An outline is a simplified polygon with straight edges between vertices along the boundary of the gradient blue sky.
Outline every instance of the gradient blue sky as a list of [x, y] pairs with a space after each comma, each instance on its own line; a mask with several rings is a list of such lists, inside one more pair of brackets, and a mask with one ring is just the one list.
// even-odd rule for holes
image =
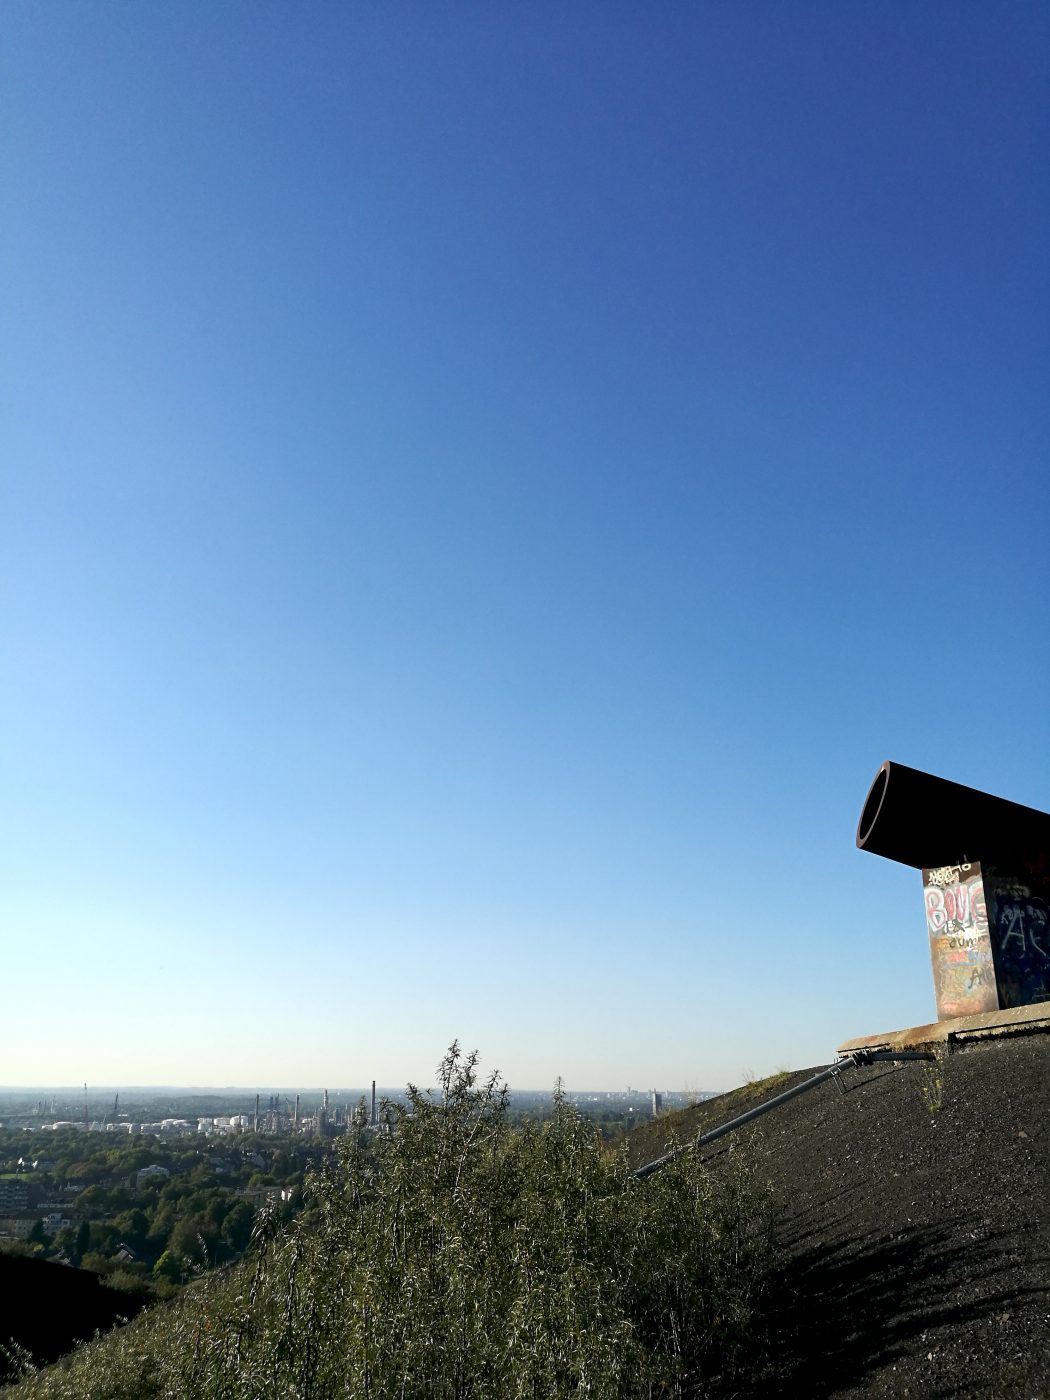
[[870, 779], [887, 756], [1037, 806], [1050, 806], [1048, 596], [1050, 7], [1023, 3], [372, 4], [4, 3], [2, 37], [3, 326], [0, 491], [0, 923], [4, 986], [0, 1083], [424, 1083], [454, 1035], [521, 1087], [724, 1087], [772, 1068], [826, 1061], [842, 1038], [934, 1017], [919, 874], [855, 851], [854, 828]]

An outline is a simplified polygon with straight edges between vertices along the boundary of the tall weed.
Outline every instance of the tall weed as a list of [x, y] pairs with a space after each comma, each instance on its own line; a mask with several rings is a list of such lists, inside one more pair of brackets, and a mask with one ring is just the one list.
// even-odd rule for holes
[[134, 1397], [312, 1400], [343, 1395], [368, 1400], [557, 1400], [561, 1397], [683, 1397], [707, 1394], [748, 1342], [753, 1303], [767, 1261], [763, 1199], [741, 1168], [711, 1174], [688, 1152], [647, 1181], [634, 1179], [624, 1154], [612, 1156], [559, 1092], [551, 1122], [515, 1130], [508, 1125], [506, 1090], [496, 1075], [479, 1082], [476, 1059], [453, 1044], [440, 1067], [438, 1093], [409, 1089], [407, 1106], [394, 1109], [394, 1132], [378, 1139], [362, 1131], [343, 1139], [334, 1160], [310, 1181], [311, 1207], [286, 1228], [264, 1218], [250, 1260], [223, 1276], [205, 1278], [178, 1299], [25, 1382], [13, 1394], [29, 1400], [130, 1400]]

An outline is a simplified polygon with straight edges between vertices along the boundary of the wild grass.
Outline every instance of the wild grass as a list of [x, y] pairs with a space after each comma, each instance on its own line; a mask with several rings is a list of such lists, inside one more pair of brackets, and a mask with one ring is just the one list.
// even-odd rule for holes
[[933, 1114], [940, 1111], [944, 1103], [944, 1075], [946, 1055], [943, 1050], [938, 1050], [932, 1059], [923, 1065], [920, 1082], [920, 1088], [924, 1103], [929, 1113]]
[[764, 1198], [741, 1168], [712, 1177], [692, 1153], [646, 1181], [634, 1179], [624, 1153], [609, 1157], [596, 1133], [559, 1094], [549, 1123], [514, 1130], [507, 1122], [507, 1094], [497, 1075], [479, 1081], [476, 1058], [453, 1044], [440, 1067], [437, 1094], [411, 1089], [391, 1137], [368, 1140], [362, 1133], [342, 1140], [336, 1160], [310, 1183], [311, 1207], [288, 1226], [264, 1218], [250, 1259], [221, 1277], [206, 1277], [183, 1295], [19, 1385], [10, 1400], [137, 1400], [141, 1397], [290, 1400], [341, 1395], [385, 1400], [556, 1400], [560, 1397], [681, 1397], [706, 1395], [730, 1373], [751, 1339], [753, 1309], [767, 1265], [768, 1238]]

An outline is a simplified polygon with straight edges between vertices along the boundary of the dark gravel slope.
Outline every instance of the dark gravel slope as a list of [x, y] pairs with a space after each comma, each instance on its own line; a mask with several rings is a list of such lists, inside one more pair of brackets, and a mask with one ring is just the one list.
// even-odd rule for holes
[[[821, 1397], [1050, 1397], [1050, 1035], [993, 1041], [954, 1051], [936, 1065], [874, 1066], [823, 1085], [711, 1148], [710, 1161], [723, 1161], [733, 1139], [773, 1188], [782, 1261], [768, 1300], [769, 1357], [760, 1374], [740, 1393]], [[677, 1118], [683, 1136], [723, 1121], [751, 1104], [718, 1099]], [[661, 1119], [631, 1144], [638, 1162], [660, 1154], [666, 1134]], [[808, 1075], [804, 1071], [770, 1087], [767, 1096]]]

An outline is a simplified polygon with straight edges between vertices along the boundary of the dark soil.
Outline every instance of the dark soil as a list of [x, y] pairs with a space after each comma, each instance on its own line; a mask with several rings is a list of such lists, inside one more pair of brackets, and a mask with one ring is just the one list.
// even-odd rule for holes
[[[826, 1397], [1050, 1397], [1050, 1035], [1030, 1035], [957, 1048], [936, 1064], [911, 1063], [847, 1071], [706, 1150], [711, 1163], [724, 1162], [733, 1144], [772, 1187], [780, 1261], [766, 1301], [767, 1355], [739, 1395]], [[716, 1125], [811, 1075], [811, 1070], [781, 1078], [761, 1092], [745, 1090], [656, 1122], [630, 1136], [633, 1159], [639, 1163], [661, 1155], [671, 1122], [682, 1139]]]
[[[109, 1331], [118, 1321], [136, 1316], [148, 1302], [147, 1294], [119, 1291], [105, 1286], [100, 1274], [30, 1257], [0, 1255], [0, 1344], [14, 1343], [30, 1354], [35, 1365], [45, 1365], [71, 1350], [79, 1341], [88, 1340], [98, 1331]], [[0, 1350], [0, 1387], [18, 1373]]]

